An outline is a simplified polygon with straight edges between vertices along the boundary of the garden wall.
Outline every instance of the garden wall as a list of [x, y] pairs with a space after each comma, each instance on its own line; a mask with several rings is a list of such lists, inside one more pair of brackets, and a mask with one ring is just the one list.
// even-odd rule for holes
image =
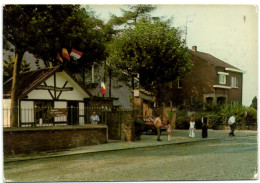
[[93, 145], [107, 143], [108, 139], [107, 138], [107, 125], [85, 125], [83, 126], [64, 126], [60, 127], [56, 126], [48, 127], [23, 128], [4, 128], [3, 135], [4, 155], [24, 154], [28, 153], [44, 151], [53, 150], [60, 150], [65, 149], [82, 146]]

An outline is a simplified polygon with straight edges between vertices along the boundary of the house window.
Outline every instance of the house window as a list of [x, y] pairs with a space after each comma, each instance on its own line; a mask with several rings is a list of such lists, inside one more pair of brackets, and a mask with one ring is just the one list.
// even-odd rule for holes
[[226, 102], [226, 98], [224, 97], [218, 97], [217, 99], [217, 103], [220, 104], [225, 104]]
[[178, 89], [181, 89], [182, 87], [182, 81], [178, 79]]
[[220, 74], [219, 77], [219, 84], [226, 84], [226, 75]]
[[230, 102], [232, 106], [238, 105], [240, 103], [237, 101], [232, 101]]
[[53, 108], [53, 101], [36, 101], [34, 102], [35, 108], [35, 120], [36, 124], [46, 124], [53, 123], [53, 118], [50, 114], [50, 109]]
[[207, 97], [206, 99], [206, 103], [211, 105], [212, 103], [213, 105], [213, 97]]
[[235, 77], [231, 76], [231, 87], [238, 88], [238, 81], [237, 77]]

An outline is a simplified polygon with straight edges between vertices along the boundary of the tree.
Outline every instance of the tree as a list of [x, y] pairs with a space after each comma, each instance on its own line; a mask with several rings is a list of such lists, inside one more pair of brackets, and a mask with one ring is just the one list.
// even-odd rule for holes
[[13, 75], [13, 79], [11, 95], [11, 107], [12, 111], [11, 120], [11, 126], [18, 126], [18, 110], [17, 112], [18, 100], [16, 84], [19, 77], [19, 73], [21, 69], [21, 63], [24, 53], [27, 51], [36, 57], [44, 60], [46, 64], [50, 61], [57, 65], [56, 54], [62, 48], [66, 48], [69, 50], [73, 47], [84, 52], [85, 58], [88, 58], [89, 63], [103, 57], [103, 53], [105, 49], [103, 36], [103, 32], [99, 28], [91, 15], [85, 11], [86, 10], [79, 5], [7, 5], [3, 7], [3, 31], [4, 39], [12, 44], [15, 48], [15, 57]]
[[257, 111], [257, 97], [255, 96], [252, 101], [252, 104], [249, 106], [255, 108]]
[[142, 20], [146, 20], [148, 21], [152, 19], [150, 15], [151, 12], [156, 9], [156, 6], [150, 5], [145, 5], [139, 4], [141, 5], [128, 5], [128, 10], [122, 9], [121, 10], [123, 15], [119, 17], [112, 14], [111, 17], [111, 18], [108, 23], [108, 24], [115, 25], [120, 25], [127, 24], [128, 26], [135, 25], [136, 25], [136, 22], [142, 19]]
[[[13, 57], [9, 55], [7, 60], [4, 60], [3, 63], [3, 81], [4, 83], [9, 79], [12, 77], [14, 65], [14, 59]], [[25, 60], [22, 60], [21, 65], [21, 71], [26, 72], [24, 71], [29, 71], [30, 69], [30, 64], [27, 64]]]
[[110, 64], [116, 68], [126, 72], [131, 76], [138, 75], [141, 86], [145, 89], [156, 92], [158, 98], [162, 95], [160, 89], [165, 81], [172, 81], [179, 77], [183, 77], [191, 71], [192, 66], [187, 46], [186, 48], [185, 43], [181, 38], [181, 33], [173, 27], [171, 27], [166, 22], [158, 21], [149, 22], [141, 20], [137, 22], [135, 27], [130, 27], [121, 34], [116, 36], [113, 42], [109, 46], [109, 52], [110, 54], [109, 59]]

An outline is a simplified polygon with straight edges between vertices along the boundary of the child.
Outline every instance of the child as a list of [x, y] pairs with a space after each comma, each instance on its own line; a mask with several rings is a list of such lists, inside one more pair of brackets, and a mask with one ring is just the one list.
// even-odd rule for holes
[[171, 125], [169, 121], [167, 121], [167, 129], [168, 137], [168, 141], [172, 140], [171, 139], [171, 133], [172, 129]]
[[191, 117], [190, 120], [190, 124], [189, 133], [190, 131], [189, 136], [190, 138], [194, 138], [195, 136], [195, 130], [196, 130], [195, 126], [195, 122], [193, 117]]

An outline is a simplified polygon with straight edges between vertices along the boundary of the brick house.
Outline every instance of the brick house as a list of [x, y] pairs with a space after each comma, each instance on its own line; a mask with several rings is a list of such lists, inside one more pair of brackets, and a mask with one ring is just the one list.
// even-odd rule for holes
[[243, 72], [239, 69], [209, 54], [197, 51], [197, 47], [193, 46], [191, 51], [190, 49], [191, 60], [193, 64], [193, 68], [191, 74], [184, 78], [180, 78], [179, 80], [167, 83], [167, 94], [164, 101], [165, 101], [166, 106], [174, 105], [175, 106], [179, 106], [183, 104], [190, 107], [191, 110], [196, 110], [196, 103], [200, 101], [208, 104], [215, 103], [225, 103], [227, 104], [242, 103]]

